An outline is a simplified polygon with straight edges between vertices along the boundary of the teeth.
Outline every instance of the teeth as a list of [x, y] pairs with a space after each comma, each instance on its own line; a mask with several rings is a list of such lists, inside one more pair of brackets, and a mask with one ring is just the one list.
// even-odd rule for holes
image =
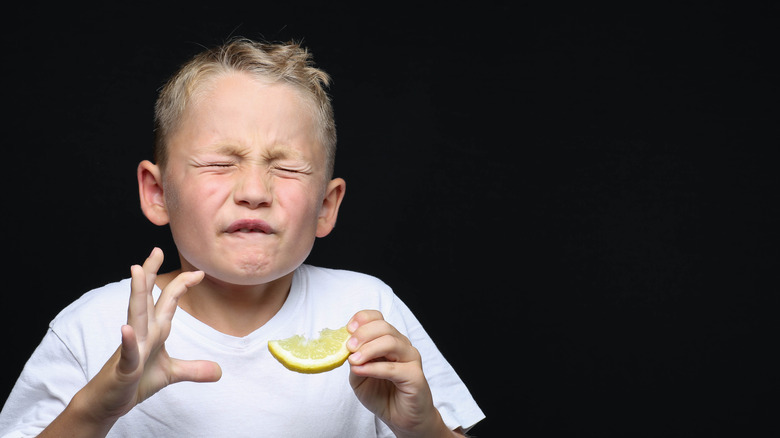
[[251, 230], [247, 228], [243, 228], [239, 230], [239, 232], [246, 233], [246, 232], [250, 232]]

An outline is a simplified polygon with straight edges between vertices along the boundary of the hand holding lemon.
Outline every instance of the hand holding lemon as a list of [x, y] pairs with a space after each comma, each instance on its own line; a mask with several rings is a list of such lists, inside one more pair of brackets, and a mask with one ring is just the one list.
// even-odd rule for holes
[[423, 371], [420, 353], [405, 336], [383, 318], [381, 312], [373, 310], [364, 310], [355, 314], [345, 327], [336, 330], [322, 329], [319, 338], [308, 340], [299, 335], [269, 342], [269, 349], [273, 356], [289, 369], [303, 373], [318, 373], [338, 368], [348, 357], [350, 365], [350, 384], [361, 403], [390, 427], [397, 436], [463, 436], [446, 428], [433, 402], [431, 392]]

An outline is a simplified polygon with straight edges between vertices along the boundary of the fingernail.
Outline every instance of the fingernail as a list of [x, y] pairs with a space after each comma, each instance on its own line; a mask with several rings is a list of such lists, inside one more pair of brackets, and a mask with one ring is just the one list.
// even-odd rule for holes
[[348, 341], [348, 346], [350, 349], [354, 349], [357, 347], [358, 343], [358, 339], [354, 337], [350, 337], [350, 338]]
[[348, 325], [348, 331], [353, 332], [358, 328], [359, 324], [358, 322], [353, 320]]

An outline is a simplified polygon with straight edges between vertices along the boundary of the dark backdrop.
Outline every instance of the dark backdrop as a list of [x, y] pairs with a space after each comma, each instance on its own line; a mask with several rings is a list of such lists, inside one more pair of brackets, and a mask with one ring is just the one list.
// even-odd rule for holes
[[153, 103], [160, 84], [189, 56], [232, 35], [273, 40], [301, 39], [335, 80], [331, 89], [339, 132], [338, 174], [349, 183], [337, 230], [316, 244], [310, 263], [367, 272], [383, 279], [409, 304], [473, 392], [488, 418], [472, 431], [479, 436], [503, 436], [509, 428], [527, 436], [724, 436], [757, 430], [761, 419], [778, 412], [776, 366], [771, 364], [777, 306], [776, 282], [767, 279], [777, 264], [777, 165], [771, 154], [777, 149], [777, 6], [674, 5], [614, 6], [554, 4], [543, 8], [484, 2], [419, 11], [419, 5], [287, 7], [198, 4], [166, 8], [133, 6], [16, 6], [5, 12], [3, 31], [3, 188], [5, 227], [4, 376], [0, 381], [0, 401], [5, 399], [24, 363], [59, 310], [87, 290], [129, 276], [129, 265], [141, 262], [155, 244], [169, 254], [166, 270], [174, 267], [175, 252], [166, 230], [147, 223], [138, 206], [134, 167], [151, 153]]

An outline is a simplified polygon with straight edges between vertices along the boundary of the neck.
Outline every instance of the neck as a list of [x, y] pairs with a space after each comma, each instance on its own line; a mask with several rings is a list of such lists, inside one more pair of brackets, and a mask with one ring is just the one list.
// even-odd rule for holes
[[[246, 336], [261, 327], [273, 317], [282, 307], [289, 293], [292, 281], [293, 272], [269, 283], [248, 286], [229, 284], [206, 275], [202, 282], [188, 290], [179, 300], [178, 306], [189, 314], [220, 332], [233, 336], [240, 337]], [[161, 289], [182, 271], [178, 270], [158, 276], [156, 283]]]

